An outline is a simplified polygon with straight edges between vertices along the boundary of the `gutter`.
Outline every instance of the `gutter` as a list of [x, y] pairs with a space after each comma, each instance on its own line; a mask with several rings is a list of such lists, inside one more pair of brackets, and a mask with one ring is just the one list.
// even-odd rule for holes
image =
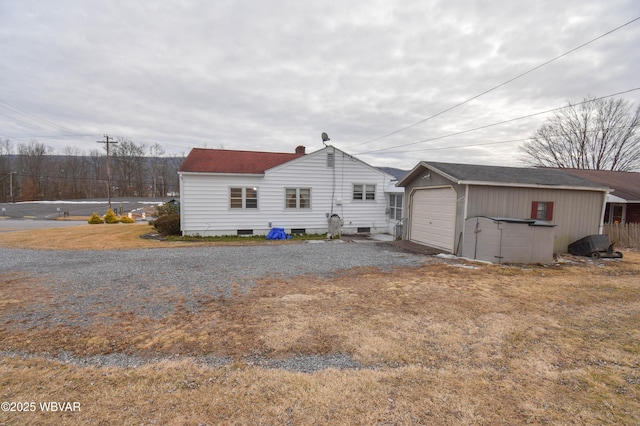
[[548, 189], [573, 190], [590, 191], [604, 192], [608, 193], [612, 191], [610, 188], [602, 187], [589, 187], [565, 185], [536, 184], [520, 183], [510, 183], [486, 181], [477, 181], [457, 180], [456, 183], [463, 185], [491, 186], [510, 187], [525, 188]]
[[202, 175], [211, 176], [224, 176], [239, 177], [237, 176], [244, 177], [263, 177], [266, 175], [263, 173], [256, 174], [254, 173], [227, 173], [205, 172], [187, 172], [179, 171], [178, 173], [179, 175], [196, 176], [204, 176]]

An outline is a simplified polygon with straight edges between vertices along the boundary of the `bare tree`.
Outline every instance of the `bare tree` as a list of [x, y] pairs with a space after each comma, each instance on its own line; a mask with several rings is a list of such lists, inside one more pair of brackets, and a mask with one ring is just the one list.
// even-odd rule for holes
[[165, 155], [165, 151], [160, 144], [156, 143], [149, 148], [150, 159], [149, 157], [149, 171], [151, 175], [152, 183], [151, 197], [157, 197], [159, 193], [163, 197], [166, 193], [166, 184], [163, 178], [163, 174], [167, 167], [167, 159], [162, 157]]
[[134, 142], [124, 138], [118, 138], [118, 143], [114, 146], [114, 150], [112, 158], [113, 162], [114, 180], [114, 185], [118, 186], [116, 193], [122, 196], [147, 196], [148, 192], [148, 188], [145, 184], [145, 154], [146, 148], [144, 144], [139, 145]]
[[61, 179], [61, 190], [60, 197], [70, 199], [85, 198], [89, 198], [88, 181], [87, 176], [88, 164], [83, 153], [80, 149], [72, 147], [66, 147], [64, 153], [59, 162], [58, 169], [58, 173]]
[[21, 173], [27, 180], [22, 186], [22, 195], [23, 199], [46, 199], [48, 195], [45, 191], [48, 187], [46, 180], [48, 179], [47, 172], [48, 155], [53, 149], [33, 140], [28, 143], [18, 144], [18, 150]]
[[13, 148], [9, 139], [0, 139], [0, 182], [2, 182], [2, 192], [0, 196], [0, 201], [2, 202], [13, 201], [12, 196], [16, 187], [16, 183], [13, 178]]
[[89, 198], [100, 197], [107, 197], [107, 192], [106, 161], [106, 157], [99, 149], [92, 149], [86, 159], [89, 165], [88, 176], [90, 184], [89, 187]]
[[[28, 143], [18, 144], [15, 150], [9, 139], [0, 139], [0, 202], [34, 200], [93, 198], [102, 198], [107, 196], [107, 160], [103, 150], [92, 149], [87, 156], [79, 148], [67, 147], [62, 155], [53, 154], [53, 149], [34, 140]], [[179, 184], [177, 171], [185, 156], [167, 156], [164, 150], [158, 143], [150, 147], [122, 138], [113, 146], [114, 154], [110, 159], [114, 176], [113, 181], [115, 193], [121, 196], [150, 196], [157, 197], [176, 196], [179, 189]]]
[[536, 132], [531, 141], [525, 143], [521, 148], [523, 161], [537, 167], [549, 167], [606, 170], [628, 171], [640, 169], [640, 136], [637, 131], [640, 120], [640, 107], [633, 112], [631, 103], [622, 99], [598, 99], [588, 96], [583, 102], [576, 104], [569, 103], [567, 107], [558, 111]]

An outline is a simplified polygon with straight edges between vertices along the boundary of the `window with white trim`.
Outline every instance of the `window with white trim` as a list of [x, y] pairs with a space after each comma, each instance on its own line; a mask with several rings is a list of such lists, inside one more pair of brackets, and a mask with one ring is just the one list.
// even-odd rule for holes
[[258, 191], [256, 187], [231, 187], [230, 190], [230, 208], [235, 209], [258, 209]]
[[288, 209], [310, 209], [310, 202], [311, 198], [310, 194], [311, 190], [310, 188], [285, 188], [285, 207]]
[[390, 194], [389, 203], [389, 219], [402, 220], [402, 212], [403, 194]]
[[359, 200], [374, 201], [375, 199], [376, 185], [366, 184], [353, 184], [353, 200]]

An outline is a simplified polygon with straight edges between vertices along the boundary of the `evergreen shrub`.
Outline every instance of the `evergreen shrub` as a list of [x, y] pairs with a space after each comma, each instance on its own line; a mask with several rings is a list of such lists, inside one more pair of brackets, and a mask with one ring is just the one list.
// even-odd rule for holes
[[170, 235], [180, 235], [180, 215], [175, 213], [159, 217], [153, 223], [154, 228], [161, 234], [167, 236]]
[[119, 219], [116, 216], [112, 209], [108, 209], [104, 219], [105, 223], [111, 224], [118, 223], [119, 223]]
[[100, 224], [104, 223], [103, 219], [99, 216], [97, 212], [94, 212], [88, 221], [89, 224]]

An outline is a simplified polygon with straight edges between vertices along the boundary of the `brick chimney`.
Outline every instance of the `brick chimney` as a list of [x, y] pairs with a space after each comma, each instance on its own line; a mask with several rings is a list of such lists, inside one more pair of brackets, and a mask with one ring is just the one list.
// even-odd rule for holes
[[306, 149], [305, 146], [300, 145], [295, 148], [295, 153], [298, 154], [304, 154], [306, 153]]

